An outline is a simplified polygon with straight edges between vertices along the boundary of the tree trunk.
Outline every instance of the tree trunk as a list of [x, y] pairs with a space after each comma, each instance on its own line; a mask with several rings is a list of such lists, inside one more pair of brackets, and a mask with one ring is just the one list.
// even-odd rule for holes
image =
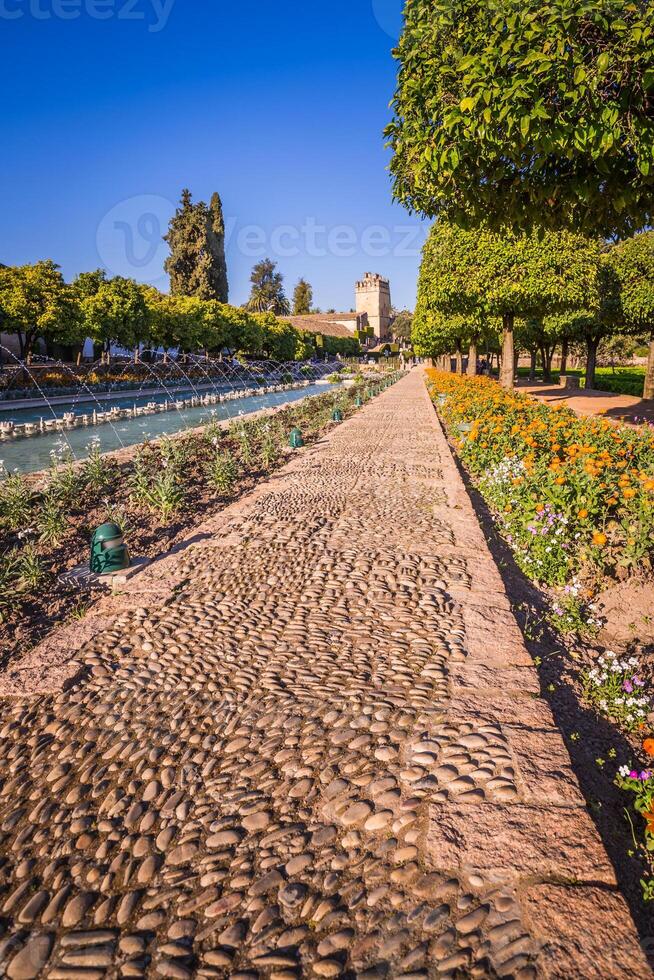
[[567, 372], [567, 363], [569, 351], [569, 341], [565, 339], [562, 341], [561, 354], [560, 374], [564, 376]]
[[532, 382], [536, 380], [537, 364], [537, 349], [532, 349], [530, 354], [531, 358], [530, 371], [529, 378]]
[[652, 329], [650, 339], [648, 361], [644, 386], [643, 398], [646, 400], [654, 400], [654, 329]]
[[462, 359], [462, 354], [461, 347], [460, 343], [457, 343], [456, 354], [456, 374], [460, 376], [463, 372]]
[[543, 380], [546, 382], [551, 382], [551, 366], [553, 354], [553, 349], [543, 346], [541, 349], [541, 354], [543, 369]]
[[467, 371], [468, 376], [472, 376], [473, 377], [477, 375], [477, 347], [476, 342], [470, 342], [469, 351], [469, 355]]
[[585, 384], [586, 389], [594, 389], [595, 385], [596, 366], [598, 345], [599, 341], [594, 338], [589, 338], [587, 341], [586, 379]]
[[502, 387], [508, 390], [514, 389], [514, 372], [515, 368], [514, 359], [514, 315], [510, 313], [503, 315], [503, 333], [502, 356], [500, 379]]

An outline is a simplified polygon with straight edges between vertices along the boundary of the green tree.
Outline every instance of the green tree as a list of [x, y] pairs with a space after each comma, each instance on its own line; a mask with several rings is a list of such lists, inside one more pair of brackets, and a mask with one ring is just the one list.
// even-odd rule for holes
[[283, 316], [288, 315], [291, 310], [283, 288], [283, 275], [277, 271], [276, 263], [267, 258], [257, 263], [253, 268], [251, 276], [251, 294], [247, 304], [247, 310], [260, 313], [270, 312]]
[[315, 354], [315, 335], [308, 331], [298, 331], [298, 340], [296, 347], [295, 360], [300, 361], [310, 360]]
[[295, 287], [293, 297], [293, 315], [303, 315], [311, 313], [313, 298], [313, 291], [311, 285], [302, 277]]
[[455, 351], [457, 373], [461, 373], [463, 349], [467, 343], [470, 332], [470, 318], [459, 314], [447, 314], [435, 309], [427, 309], [422, 306], [419, 298], [413, 323], [412, 338], [413, 349], [418, 356], [431, 358], [448, 357]]
[[92, 271], [79, 273], [73, 282], [73, 287], [79, 299], [80, 303], [91, 295], [95, 295], [100, 287], [106, 280], [106, 273], [104, 269], [97, 269]]
[[171, 253], [165, 263], [165, 269], [170, 277], [172, 295], [196, 296], [206, 300], [215, 299], [226, 303], [228, 289], [225, 256], [225, 229], [220, 197], [215, 193], [209, 209], [204, 201], [193, 203], [191, 192], [187, 189], [183, 189], [180, 204], [171, 220], [168, 233], [163, 239], [168, 243]]
[[636, 335], [645, 334], [649, 337], [649, 353], [643, 397], [648, 400], [654, 399], [654, 232], [650, 231], [638, 235], [619, 244], [611, 250], [611, 263], [616, 273], [620, 289], [620, 306], [623, 322], [629, 332]]
[[411, 0], [406, 5], [404, 30], [396, 53], [400, 64], [393, 119], [386, 132], [394, 154], [391, 165], [396, 197], [412, 210], [461, 222], [528, 231], [535, 226], [566, 227], [592, 235], [623, 236], [653, 223], [654, 157], [654, 11], [651, 0], [587, 0], [491, 0], [487, 3], [465, 0], [455, 4], [425, 0]]
[[393, 336], [403, 341], [408, 341], [411, 337], [413, 314], [406, 310], [398, 312], [395, 316], [391, 328]]
[[571, 341], [585, 345], [586, 353], [585, 386], [590, 389], [595, 388], [596, 378], [597, 354], [601, 342], [615, 333], [620, 324], [621, 319], [620, 290], [619, 281], [614, 268], [610, 249], [606, 249], [602, 252], [598, 265], [598, 303], [593, 308], [588, 304], [570, 312], [566, 332]]
[[152, 325], [150, 316], [151, 308], [146, 300], [145, 288], [131, 279], [117, 276], [101, 282], [98, 289], [83, 300], [81, 305], [83, 314], [85, 329], [94, 342], [101, 345], [104, 352], [109, 355], [112, 343], [127, 348], [134, 348], [149, 337]]
[[466, 230], [440, 220], [433, 227], [424, 248], [420, 274], [418, 308], [437, 311], [448, 316], [483, 316], [501, 319], [503, 336], [501, 381], [506, 388], [514, 387], [514, 328], [516, 318], [540, 317], [568, 309], [595, 309], [599, 303], [598, 284], [600, 245], [593, 240], [567, 232], [522, 235], [509, 232], [498, 234], [485, 229]]
[[541, 316], [522, 321], [516, 328], [516, 347], [519, 351], [525, 349], [530, 352], [532, 361], [531, 377], [534, 378], [537, 359], [537, 354], [540, 354], [543, 371], [543, 380], [547, 382], [552, 381], [552, 360], [557, 347], [561, 340], [561, 325], [558, 315]]
[[25, 360], [31, 355], [39, 337], [56, 344], [75, 344], [84, 340], [82, 321], [77, 294], [73, 288], [65, 283], [58, 265], [51, 260], [43, 260], [30, 265], [0, 268], [0, 308], [4, 329], [17, 335], [21, 359]]
[[210, 275], [215, 299], [222, 303], [227, 303], [229, 294], [227, 268], [225, 252], [225, 225], [221, 197], [216, 191], [212, 196], [209, 208], [208, 245], [212, 260]]
[[295, 359], [299, 338], [298, 332], [294, 330], [290, 323], [278, 319], [273, 313], [261, 313], [252, 315], [261, 327], [261, 353], [267, 358], [279, 361], [290, 361]]
[[162, 347], [166, 355], [170, 350], [176, 348], [183, 352], [189, 352], [199, 346], [203, 334], [204, 312], [204, 302], [195, 297], [172, 296], [159, 293], [155, 290], [147, 290], [145, 296], [148, 309], [149, 333], [150, 341], [154, 347]]

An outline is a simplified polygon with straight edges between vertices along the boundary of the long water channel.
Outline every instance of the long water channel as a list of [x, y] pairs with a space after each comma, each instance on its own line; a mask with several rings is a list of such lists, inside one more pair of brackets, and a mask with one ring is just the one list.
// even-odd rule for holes
[[[0, 444], [0, 457], [6, 470], [27, 473], [45, 469], [51, 464], [52, 454], [67, 450], [75, 460], [86, 459], [92, 441], [96, 443], [102, 453], [139, 444], [146, 440], [176, 433], [208, 423], [213, 420], [227, 420], [247, 415], [265, 408], [301, 400], [307, 397], [324, 393], [336, 386], [322, 382], [298, 389], [245, 397], [213, 405], [178, 409], [90, 426], [50, 432], [23, 438], [8, 439]], [[45, 403], [42, 408], [11, 411], [11, 419], [18, 423], [52, 417], [52, 412]], [[138, 400], [123, 393], [102, 409], [116, 405], [128, 407]], [[56, 405], [57, 417], [67, 410], [67, 405]], [[162, 391], [161, 400], [169, 399], [170, 395]], [[159, 401], [149, 395], [145, 401]]]

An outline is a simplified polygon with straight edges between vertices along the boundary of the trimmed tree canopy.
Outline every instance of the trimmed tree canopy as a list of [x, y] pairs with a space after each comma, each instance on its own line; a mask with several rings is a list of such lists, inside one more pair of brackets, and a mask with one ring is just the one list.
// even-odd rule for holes
[[499, 317], [503, 320], [505, 346], [503, 368], [503, 383], [510, 387], [513, 382], [513, 325], [516, 317], [542, 317], [550, 313], [572, 309], [595, 309], [599, 304], [598, 281], [600, 243], [568, 232], [549, 232], [542, 235], [496, 234], [487, 230], [468, 231], [440, 220], [432, 229], [424, 250], [420, 274], [418, 304], [416, 312], [417, 327], [422, 329], [420, 318], [435, 311], [450, 318], [460, 316], [472, 318]]
[[645, 399], [654, 399], [654, 232], [647, 232], [625, 241], [611, 249], [611, 264], [617, 276], [620, 288], [620, 304], [624, 324], [631, 333], [648, 333], [650, 340], [649, 358], [645, 384], [644, 395]]
[[495, 228], [507, 226], [524, 231], [538, 225], [553, 228], [569, 227], [591, 235], [622, 236], [652, 224], [654, 189], [654, 4], [649, 0], [503, 0], [447, 2], [443, 0], [407, 0], [405, 28], [396, 53], [401, 65], [394, 105], [396, 115], [386, 131], [394, 156], [391, 164], [396, 197], [412, 210], [466, 224], [488, 223]]
[[26, 358], [31, 354], [39, 337], [60, 343], [75, 343], [84, 341], [82, 322], [74, 289], [65, 283], [58, 265], [51, 260], [45, 260], [17, 267], [3, 267], [0, 271], [0, 323], [7, 332], [17, 334], [21, 357]]

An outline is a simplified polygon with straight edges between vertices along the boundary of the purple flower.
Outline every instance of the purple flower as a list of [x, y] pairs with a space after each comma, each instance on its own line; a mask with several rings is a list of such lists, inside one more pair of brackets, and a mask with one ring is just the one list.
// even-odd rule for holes
[[634, 687], [633, 685], [630, 681], [626, 680], [623, 684], [623, 690], [629, 694], [633, 693]]
[[642, 771], [639, 776], [640, 781], [644, 781], [642, 782], [648, 781], [651, 777], [652, 773], [649, 771]]
[[641, 678], [635, 677], [633, 679], [633, 684], [637, 687], [642, 688], [645, 686], [645, 682], [640, 679]]
[[639, 778], [639, 774], [636, 770], [632, 770], [629, 775], [629, 778], [636, 780], [640, 779]]

